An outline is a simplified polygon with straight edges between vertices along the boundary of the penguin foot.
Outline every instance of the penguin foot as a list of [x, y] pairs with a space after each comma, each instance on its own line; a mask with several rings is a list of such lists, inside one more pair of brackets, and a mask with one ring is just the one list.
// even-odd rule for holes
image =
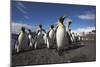
[[59, 50], [58, 53], [59, 56], [63, 56], [63, 51], [61, 50]]
[[17, 49], [16, 52], [19, 53], [19, 49]]
[[57, 48], [56, 50], [55, 48], [55, 52], [58, 52]]
[[63, 53], [62, 52], [58, 52], [59, 57], [60, 56], [63, 56]]

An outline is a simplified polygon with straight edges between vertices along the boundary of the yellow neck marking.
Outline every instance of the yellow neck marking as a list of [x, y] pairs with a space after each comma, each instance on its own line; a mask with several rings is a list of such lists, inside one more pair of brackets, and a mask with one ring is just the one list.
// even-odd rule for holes
[[58, 25], [60, 29], [61, 29], [65, 28], [64, 24], [60, 23]]

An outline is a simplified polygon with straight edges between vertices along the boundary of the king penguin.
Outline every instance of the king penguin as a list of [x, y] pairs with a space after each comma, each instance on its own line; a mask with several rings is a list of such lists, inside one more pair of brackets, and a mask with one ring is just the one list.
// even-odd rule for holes
[[29, 43], [29, 47], [34, 47], [34, 45], [33, 45], [35, 40], [34, 39], [32, 35], [32, 33], [30, 29], [28, 29], [29, 34], [28, 32]]
[[70, 33], [72, 34], [72, 38], [71, 39], [74, 44], [75, 42], [75, 37], [74, 32]]
[[37, 31], [37, 36], [35, 44], [35, 49], [38, 48], [42, 48], [44, 43], [44, 39], [43, 38], [45, 34], [43, 34], [47, 32], [43, 29], [41, 24], [40, 23], [39, 28]]
[[[68, 18], [63, 22], [66, 23], [66, 28], [67, 36], [69, 43], [70, 44], [72, 44], [71, 37], [71, 29], [69, 29], [70, 26], [72, 22], [72, 20]], [[69, 46], [70, 46], [70, 45], [69, 45]]]
[[73, 39], [71, 31], [71, 29], [69, 29], [69, 36], [68, 34], [69, 38], [69, 44], [71, 45], [73, 43]]
[[67, 34], [65, 26], [63, 22], [64, 22], [64, 19], [67, 18], [62, 16], [59, 18], [59, 22], [57, 27], [55, 31], [56, 31], [56, 38], [57, 46], [57, 50], [59, 55], [62, 55], [62, 51], [64, 48], [66, 44], [68, 44]]
[[28, 46], [28, 36], [25, 30], [25, 27], [23, 27], [22, 26], [21, 31], [18, 37], [18, 45], [17, 52], [24, 50], [26, 50]]
[[54, 47], [54, 43], [55, 37], [54, 25], [51, 25], [50, 29], [47, 34], [47, 48], [50, 48]]

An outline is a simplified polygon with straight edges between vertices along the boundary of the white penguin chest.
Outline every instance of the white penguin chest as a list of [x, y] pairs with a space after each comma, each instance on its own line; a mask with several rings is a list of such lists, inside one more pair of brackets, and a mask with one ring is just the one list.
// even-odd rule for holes
[[59, 26], [56, 33], [56, 35], [57, 43], [58, 47], [64, 46], [64, 44], [66, 36], [65, 37], [66, 33], [66, 30], [64, 28], [60, 29], [59, 30]]
[[28, 38], [26, 33], [20, 33], [19, 37], [18, 38], [19, 43], [20, 45], [23, 44], [27, 43]]
[[75, 37], [72, 33], [72, 37], [74, 38]]
[[54, 36], [54, 30], [50, 30], [49, 35], [50, 38], [53, 38]]
[[38, 32], [38, 36], [42, 35], [41, 34], [41, 32]]
[[29, 36], [29, 40], [30, 39], [33, 37], [29, 34], [28, 38]]
[[43, 32], [41, 30], [39, 33], [38, 31], [38, 36], [41, 37], [43, 36]]
[[63, 38], [65, 34], [65, 32], [66, 32], [64, 28], [60, 29], [58, 26], [57, 32], [56, 32], [59, 39], [59, 37]]

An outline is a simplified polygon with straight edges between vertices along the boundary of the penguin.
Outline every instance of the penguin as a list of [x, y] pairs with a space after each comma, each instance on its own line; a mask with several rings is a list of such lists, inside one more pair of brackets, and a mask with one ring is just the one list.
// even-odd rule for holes
[[61, 56], [62, 54], [62, 52], [66, 44], [68, 45], [68, 40], [67, 35], [66, 28], [63, 22], [65, 21], [63, 20], [67, 17], [60, 16], [62, 17], [59, 17], [59, 22], [57, 27], [55, 31], [56, 31], [56, 37], [57, 47], [58, 55]]
[[67, 18], [67, 19], [63, 22], [67, 24], [65, 25], [66, 27], [67, 37], [70, 45], [71, 43], [72, 45], [71, 36], [71, 29], [69, 29], [70, 26], [72, 22], [73, 21]]
[[47, 48], [51, 48], [54, 47], [54, 43], [55, 37], [54, 25], [52, 25], [51, 24], [50, 29], [47, 34]]
[[73, 37], [71, 31], [71, 30], [70, 28], [68, 33], [69, 33], [68, 37], [69, 35], [69, 44], [72, 44], [73, 42]]
[[75, 42], [78, 42], [78, 36], [76, 32], [75, 35]]
[[43, 41], [44, 39], [44, 43], [46, 46], [47, 42], [47, 33], [44, 32]]
[[74, 32], [70, 33], [72, 34], [72, 38], [71, 39], [74, 44], [75, 40], [75, 36]]
[[78, 33], [78, 41], [80, 42], [81, 41], [81, 37]]
[[28, 32], [29, 43], [29, 47], [33, 47], [34, 49], [34, 45], [33, 45], [35, 40], [34, 39], [32, 33], [30, 29], [28, 29], [29, 34]]
[[37, 35], [35, 43], [35, 49], [38, 48], [42, 48], [44, 43], [44, 39], [43, 38], [46, 32], [42, 27], [41, 23], [39, 26], [39, 29], [37, 31]]
[[28, 46], [28, 35], [25, 30], [25, 27], [21, 27], [21, 32], [19, 34], [18, 39], [17, 52], [24, 50], [26, 50]]

